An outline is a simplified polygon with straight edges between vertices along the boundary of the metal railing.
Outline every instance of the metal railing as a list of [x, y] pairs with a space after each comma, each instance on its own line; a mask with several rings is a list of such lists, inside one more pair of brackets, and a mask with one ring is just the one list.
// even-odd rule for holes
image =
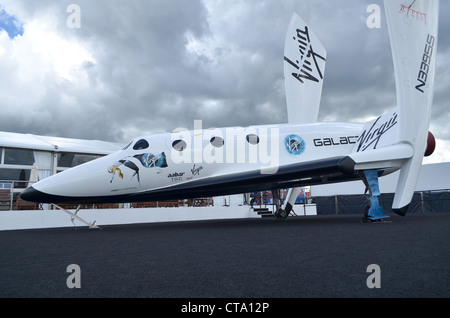
[[14, 181], [0, 181], [0, 210], [12, 210], [13, 204], [14, 194], [13, 196], [14, 190]]
[[[362, 214], [369, 203], [368, 195], [333, 195], [335, 196], [312, 197], [313, 201], [316, 205], [318, 215], [341, 214]], [[442, 189], [444, 190], [422, 191], [417, 191], [415, 192], [408, 209], [408, 213], [429, 213], [450, 212], [450, 189]], [[393, 209], [391, 209], [394, 197], [394, 193], [388, 193], [386, 194], [381, 194], [379, 198], [380, 204], [385, 210], [386, 212], [391, 213]]]

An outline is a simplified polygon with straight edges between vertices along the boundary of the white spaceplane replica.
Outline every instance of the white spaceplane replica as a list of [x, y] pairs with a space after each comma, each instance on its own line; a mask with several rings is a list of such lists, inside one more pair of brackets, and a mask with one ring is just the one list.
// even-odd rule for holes
[[243, 193], [290, 188], [285, 202], [280, 203], [276, 216], [283, 218], [288, 216], [299, 193], [299, 187], [361, 179], [370, 191], [370, 209], [364, 214], [368, 220], [377, 221], [388, 217], [378, 203], [379, 189], [377, 178], [400, 169], [392, 210], [397, 214], [405, 215], [413, 195], [425, 152], [429, 154], [434, 150], [434, 137], [429, 132], [437, 49], [439, 0], [384, 0], [393, 57], [397, 97], [397, 106], [385, 114], [365, 124], [317, 122], [326, 62], [326, 51], [309, 26], [294, 13], [288, 27], [285, 41], [284, 66], [288, 119], [286, 124], [208, 129], [195, 126], [193, 130], [179, 129], [171, 133], [151, 135], [137, 138], [115, 153], [73, 168], [42, 180], [26, 189], [21, 195], [24, 200], [45, 203], [112, 203], [194, 198]]

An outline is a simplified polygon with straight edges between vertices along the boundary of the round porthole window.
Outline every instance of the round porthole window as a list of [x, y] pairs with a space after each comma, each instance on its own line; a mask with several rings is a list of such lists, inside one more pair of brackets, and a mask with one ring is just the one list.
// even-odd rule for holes
[[213, 136], [215, 137], [212, 137], [210, 141], [211, 145], [212, 145], [217, 148], [222, 147], [224, 145], [224, 141], [223, 138], [217, 136]]
[[182, 151], [186, 149], [187, 145], [185, 141], [183, 140], [175, 140], [172, 144], [172, 148], [177, 151]]
[[144, 139], [140, 139], [140, 140], [136, 142], [136, 143], [133, 147], [134, 150], [140, 150], [147, 149], [149, 147], [149, 143]]
[[251, 144], [254, 145], [258, 144], [260, 140], [259, 138], [260, 137], [255, 134], [250, 134], [246, 136], [247, 141]]

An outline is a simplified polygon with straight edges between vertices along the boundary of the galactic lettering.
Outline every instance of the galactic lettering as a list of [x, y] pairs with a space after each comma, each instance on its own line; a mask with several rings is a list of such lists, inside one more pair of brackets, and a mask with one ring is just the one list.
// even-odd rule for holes
[[355, 144], [358, 137], [359, 136], [350, 136], [346, 137], [335, 137], [317, 138], [313, 140], [314, 144], [316, 147], [329, 146], [337, 146], [342, 145]]

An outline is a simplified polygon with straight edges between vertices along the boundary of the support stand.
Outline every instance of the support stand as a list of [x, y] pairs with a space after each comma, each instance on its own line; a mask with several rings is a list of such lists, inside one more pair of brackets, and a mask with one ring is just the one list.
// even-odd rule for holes
[[71, 221], [74, 225], [76, 227], [74, 220], [76, 219], [84, 224], [90, 228], [88, 229], [102, 229], [96, 225], [95, 224], [96, 221], [90, 223], [86, 221], [77, 215], [78, 211], [79, 212], [81, 205], [78, 206], [75, 212], [75, 213], [69, 211], [57, 205], [52, 203], [51, 205], [60, 210], [70, 215], [71, 217]]
[[286, 212], [282, 207], [280, 191], [279, 189], [276, 189], [272, 190], [273, 203], [275, 206], [275, 212], [274, 214], [275, 218], [280, 219], [285, 219], [288, 217], [289, 213], [286, 213]]
[[292, 211], [293, 213], [293, 207], [301, 189], [301, 188], [296, 187], [298, 188], [290, 188], [287, 195], [286, 200], [285, 198], [284, 209], [282, 206], [278, 207], [277, 206], [277, 210], [276, 215], [277, 219], [285, 219], [289, 216]]
[[386, 215], [384, 210], [379, 203], [379, 199], [378, 198], [380, 194], [378, 178], [378, 170], [365, 170], [363, 176], [363, 180], [370, 192], [371, 197], [370, 198], [370, 206], [367, 212], [364, 216], [363, 221], [365, 223], [375, 223], [386, 222], [390, 216]]

